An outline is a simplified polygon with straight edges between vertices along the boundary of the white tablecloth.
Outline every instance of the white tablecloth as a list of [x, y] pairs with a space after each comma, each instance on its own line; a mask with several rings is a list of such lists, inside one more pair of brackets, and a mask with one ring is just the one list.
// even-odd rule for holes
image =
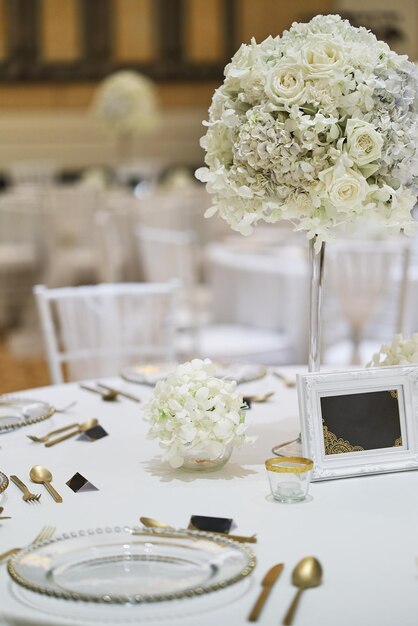
[[[217, 592], [207, 597], [168, 603], [163, 611], [142, 621], [137, 608], [138, 623], [150, 623], [167, 626], [209, 626], [218, 625], [242, 626], [260, 590], [260, 583], [267, 569], [276, 563], [283, 562], [285, 567], [259, 620], [261, 625], [279, 624], [295, 592], [291, 584], [291, 569], [305, 555], [316, 555], [323, 565], [323, 585], [305, 592], [295, 619], [295, 626], [415, 626], [418, 618], [418, 567], [417, 563], [418, 471], [349, 479], [311, 484], [311, 501], [286, 506], [271, 500], [264, 462], [275, 443], [292, 438], [299, 432], [296, 390], [284, 387], [279, 379], [268, 377], [241, 386], [245, 392], [275, 390], [274, 398], [266, 404], [254, 404], [248, 413], [249, 433], [258, 437], [256, 442], [235, 450], [231, 459], [223, 469], [212, 473], [193, 473], [170, 469], [160, 462], [158, 442], [146, 439], [147, 426], [141, 419], [141, 406], [126, 399], [111, 403], [72, 384], [26, 391], [26, 396], [46, 400], [59, 406], [77, 399], [77, 406], [64, 414], [56, 414], [47, 421], [0, 435], [0, 469], [8, 475], [15, 474], [42, 495], [40, 504], [25, 504], [16, 486], [11, 484], [1, 497], [0, 502], [12, 519], [0, 522], [0, 551], [29, 543], [43, 525], [55, 525], [57, 534], [83, 529], [121, 525], [138, 525], [140, 515], [158, 518], [178, 527], [186, 527], [191, 514], [231, 517], [236, 521], [235, 533], [259, 535], [254, 548], [258, 562], [250, 579], [231, 590], [231, 596]], [[43, 607], [59, 605], [60, 618], [26, 606], [15, 595], [21, 591], [10, 581], [4, 563], [0, 567], [0, 613], [3, 624], [48, 626], [125, 623], [111, 618], [88, 621], [72, 617], [71, 603], [44, 598]], [[96, 416], [110, 435], [93, 443], [72, 439], [50, 448], [30, 442], [26, 434], [40, 435], [67, 423], [84, 420]], [[63, 497], [63, 504], [56, 504], [41, 485], [31, 485], [28, 474], [30, 467], [36, 464], [46, 465], [53, 472], [53, 484]], [[93, 483], [99, 490], [74, 493], [64, 484], [77, 471]], [[112, 381], [146, 400], [152, 393], [149, 387]]]

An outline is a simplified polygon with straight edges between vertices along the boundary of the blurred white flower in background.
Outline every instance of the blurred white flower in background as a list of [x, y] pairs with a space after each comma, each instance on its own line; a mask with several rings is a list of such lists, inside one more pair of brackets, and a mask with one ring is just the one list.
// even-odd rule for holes
[[159, 110], [155, 85], [150, 79], [134, 71], [123, 70], [115, 73], [106, 78], [97, 89], [92, 107], [92, 111], [97, 120], [108, 130], [116, 134], [123, 134], [140, 133], [154, 130], [157, 126], [159, 121]]

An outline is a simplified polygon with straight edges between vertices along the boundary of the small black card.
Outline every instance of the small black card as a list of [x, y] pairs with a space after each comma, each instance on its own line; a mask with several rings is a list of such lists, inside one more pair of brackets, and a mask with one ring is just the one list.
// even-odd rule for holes
[[206, 531], [211, 532], [216, 532], [227, 533], [230, 531], [233, 521], [232, 519], [228, 518], [213, 517], [209, 516], [205, 516], [191, 515], [189, 527], [192, 527], [198, 530]]
[[91, 483], [83, 476], [77, 472], [65, 483], [76, 493], [80, 491], [86, 491], [99, 490]]
[[85, 431], [79, 438], [80, 439], [87, 439], [90, 441], [95, 441], [100, 439], [108, 435], [107, 431], [100, 425], [97, 425]]

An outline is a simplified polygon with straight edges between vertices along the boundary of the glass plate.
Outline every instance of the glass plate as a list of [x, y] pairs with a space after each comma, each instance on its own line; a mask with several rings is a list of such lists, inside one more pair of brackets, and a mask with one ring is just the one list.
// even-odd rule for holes
[[71, 600], [111, 604], [135, 604], [176, 600], [219, 590], [240, 581], [250, 573], [255, 565], [255, 555], [245, 546], [226, 538], [222, 538], [198, 531], [147, 530], [116, 527], [75, 532], [49, 541], [28, 546], [8, 562], [8, 572], [16, 582], [26, 588], [44, 595]]
[[[135, 626], [139, 624], [165, 626], [172, 623], [181, 624], [188, 618], [187, 624], [202, 624], [201, 617], [212, 614], [235, 603], [234, 613], [242, 614], [243, 603], [251, 590], [251, 577], [247, 576], [240, 582], [212, 594], [197, 595], [187, 600], [181, 599], [168, 602], [154, 602], [138, 604], [106, 604], [82, 602], [66, 602], [64, 608], [62, 599], [35, 593], [19, 585], [12, 583], [2, 595], [1, 614], [5, 623], [14, 625], [73, 626]], [[4, 591], [1, 587], [0, 594]]]
[[2, 395], [0, 398], [0, 433], [44, 420], [52, 416], [55, 412], [55, 408], [43, 401], [20, 397], [12, 395]]
[[9, 480], [7, 476], [4, 473], [0, 472], [0, 494], [6, 490], [9, 484]]
[[[177, 363], [168, 364], [155, 364], [132, 366], [128, 366], [122, 369], [121, 373], [121, 377], [130, 382], [152, 385], [165, 378], [176, 368]], [[215, 375], [219, 378], [226, 378], [237, 381], [237, 383], [242, 383], [256, 380], [265, 376], [267, 372], [266, 367], [262, 365], [253, 363], [242, 363], [237, 362], [233, 363], [214, 363], [216, 370]]]

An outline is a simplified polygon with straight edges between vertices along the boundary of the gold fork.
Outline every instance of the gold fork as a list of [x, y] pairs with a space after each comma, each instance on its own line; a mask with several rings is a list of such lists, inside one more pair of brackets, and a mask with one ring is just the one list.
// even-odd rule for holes
[[23, 493], [22, 499], [26, 502], [38, 502], [42, 494], [35, 494], [29, 491], [26, 485], [15, 475], [11, 475], [10, 478], [12, 481]]
[[43, 443], [47, 441], [53, 436], [60, 433], [78, 426], [80, 425], [77, 423], [73, 423], [66, 426], [52, 431], [46, 434], [45, 436], [39, 437], [31, 435], [27, 435], [28, 438], [35, 442], [38, 442]]
[[[27, 545], [31, 545], [51, 539], [55, 531], [55, 527], [45, 526], [41, 530], [32, 541]], [[17, 548], [13, 548], [7, 551], [0, 554], [0, 562], [12, 556], [23, 549], [19, 547]]]

